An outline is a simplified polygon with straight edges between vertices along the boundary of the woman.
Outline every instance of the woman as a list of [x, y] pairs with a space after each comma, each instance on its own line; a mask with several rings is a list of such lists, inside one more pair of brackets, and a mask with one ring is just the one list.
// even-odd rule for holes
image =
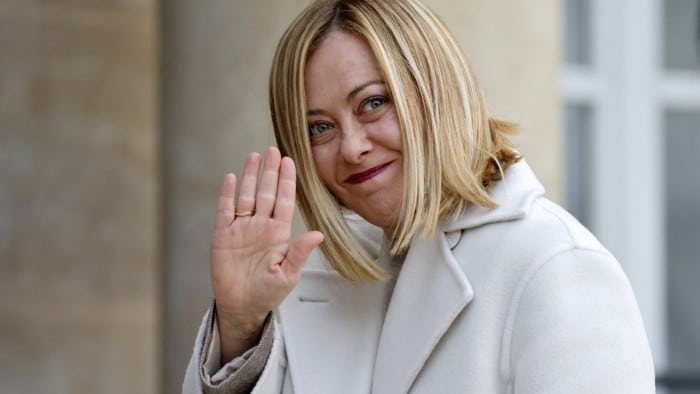
[[[271, 110], [278, 147], [268, 149], [264, 161], [256, 152], [248, 156], [242, 180], [228, 174], [223, 183], [212, 245], [212, 285], [216, 304], [202, 322], [182, 392], [331, 393], [602, 393], [653, 393], [653, 366], [642, 323], [631, 288], [615, 259], [568, 213], [543, 197], [543, 188], [505, 137], [514, 126], [489, 117], [475, 80], [453, 36], [436, 16], [415, 0], [323, 0], [312, 3], [293, 23], [282, 38], [271, 69]], [[290, 230], [296, 190], [302, 215], [311, 231], [290, 243]], [[311, 253], [319, 245], [322, 253]]]

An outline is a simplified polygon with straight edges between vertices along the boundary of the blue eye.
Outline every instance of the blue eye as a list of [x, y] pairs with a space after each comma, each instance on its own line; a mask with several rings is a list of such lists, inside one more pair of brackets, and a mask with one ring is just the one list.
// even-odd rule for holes
[[309, 125], [309, 135], [312, 136], [318, 135], [327, 131], [331, 129], [331, 125], [329, 123], [323, 122], [318, 122], [320, 123], [316, 123]]
[[379, 97], [375, 97], [368, 100], [364, 103], [363, 102], [362, 109], [365, 111], [371, 111], [376, 109], [382, 106], [386, 103], [387, 99]]

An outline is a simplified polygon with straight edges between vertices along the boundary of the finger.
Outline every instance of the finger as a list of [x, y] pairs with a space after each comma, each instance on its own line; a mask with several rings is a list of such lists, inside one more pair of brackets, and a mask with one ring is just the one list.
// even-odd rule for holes
[[260, 154], [256, 152], [253, 152], [248, 155], [245, 165], [243, 177], [240, 182], [238, 198], [236, 205], [237, 212], [252, 212], [255, 208], [255, 197], [258, 171], [259, 173], [261, 159]]
[[275, 201], [277, 191], [281, 157], [279, 150], [274, 147], [269, 147], [266, 153], [262, 176], [256, 197], [255, 210], [256, 208], [256, 215], [267, 217], [271, 215]]
[[281, 160], [277, 196], [274, 209], [274, 218], [284, 222], [291, 223], [293, 218], [295, 203], [296, 181], [296, 174], [295, 165], [292, 159], [288, 157], [286, 157]]
[[236, 185], [236, 178], [234, 174], [229, 173], [225, 177], [221, 186], [219, 195], [216, 219], [215, 222], [215, 229], [222, 229], [228, 226], [234, 218], [234, 197]]
[[290, 247], [282, 266], [288, 276], [298, 277], [304, 264], [315, 247], [316, 247], [325, 239], [322, 233], [318, 231], [312, 231], [301, 235]]

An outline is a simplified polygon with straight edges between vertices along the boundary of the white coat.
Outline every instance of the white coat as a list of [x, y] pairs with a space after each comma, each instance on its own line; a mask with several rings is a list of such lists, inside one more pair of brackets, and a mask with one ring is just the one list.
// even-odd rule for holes
[[[434, 238], [416, 238], [405, 258], [391, 295], [385, 293], [389, 287], [381, 283], [352, 286], [316, 258], [307, 263], [300, 283], [279, 308], [272, 353], [253, 393], [518, 393], [596, 393], [633, 394], [654, 393], [654, 373], [650, 351], [633, 292], [618, 262], [593, 236], [565, 211], [542, 196], [545, 191], [523, 161], [508, 169], [504, 180], [494, 185], [490, 195], [500, 206], [491, 210], [473, 206], [461, 218], [442, 227]], [[206, 327], [202, 324], [185, 382], [185, 391], [200, 392], [197, 368]]]

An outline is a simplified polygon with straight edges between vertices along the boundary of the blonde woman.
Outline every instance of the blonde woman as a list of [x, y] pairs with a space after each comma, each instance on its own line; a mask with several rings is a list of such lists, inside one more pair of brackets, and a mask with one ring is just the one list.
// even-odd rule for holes
[[[455, 40], [439, 18], [416, 0], [324, 0], [314, 2], [297, 18], [282, 37], [273, 63], [270, 81], [270, 107], [279, 150], [249, 154], [242, 177], [227, 175], [222, 186], [211, 250], [211, 275], [215, 303], [202, 322], [182, 392], [330, 393], [654, 393], [654, 373], [649, 349], [634, 295], [617, 261], [575, 219], [543, 196], [543, 188], [507, 138], [514, 126], [489, 117], [477, 84]], [[290, 228], [296, 200], [310, 231], [291, 241]]]

